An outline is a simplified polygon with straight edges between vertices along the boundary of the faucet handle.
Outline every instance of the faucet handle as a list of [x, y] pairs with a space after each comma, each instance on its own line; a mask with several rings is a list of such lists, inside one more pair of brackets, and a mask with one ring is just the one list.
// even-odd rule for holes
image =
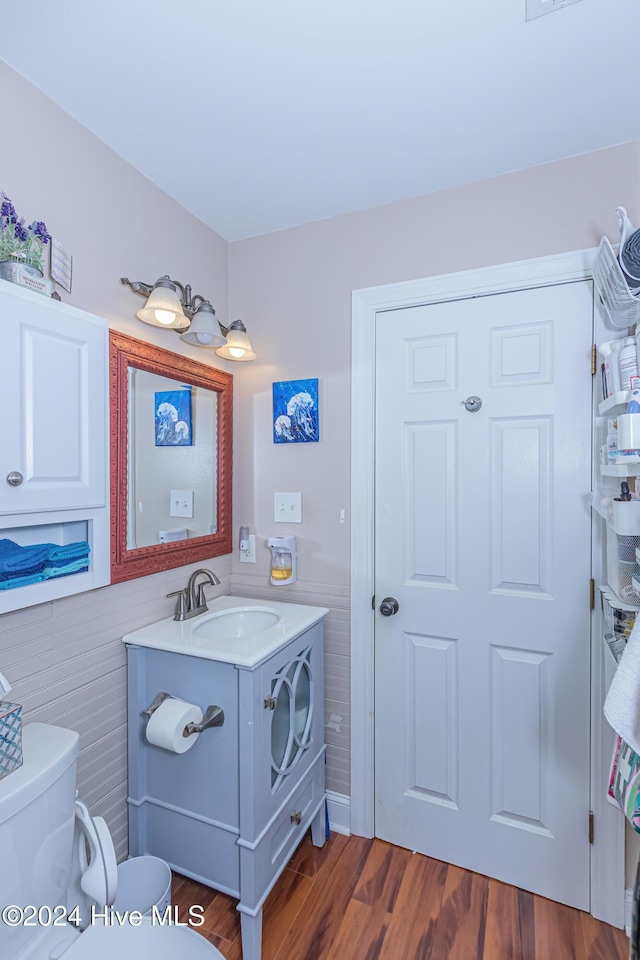
[[174, 620], [178, 621], [186, 619], [187, 609], [187, 599], [185, 590], [178, 590], [167, 595], [167, 598], [174, 596], [177, 597], [175, 608]]
[[205, 591], [205, 584], [201, 582], [198, 586], [197, 599], [197, 607], [199, 610], [202, 606], [207, 610], [207, 605]]

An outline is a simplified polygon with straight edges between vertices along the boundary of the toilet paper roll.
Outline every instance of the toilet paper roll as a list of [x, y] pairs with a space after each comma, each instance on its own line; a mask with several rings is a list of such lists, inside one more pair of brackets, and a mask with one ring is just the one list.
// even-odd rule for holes
[[146, 727], [146, 738], [148, 742], [171, 752], [181, 754], [191, 749], [200, 734], [194, 733], [186, 737], [182, 734], [187, 724], [192, 722], [198, 724], [202, 721], [203, 715], [199, 707], [190, 703], [174, 698], [168, 698], [161, 703], [151, 716]]

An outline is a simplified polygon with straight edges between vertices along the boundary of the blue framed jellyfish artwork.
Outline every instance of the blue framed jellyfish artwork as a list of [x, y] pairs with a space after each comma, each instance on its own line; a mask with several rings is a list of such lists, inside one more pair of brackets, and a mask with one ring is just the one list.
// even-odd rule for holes
[[272, 386], [273, 390], [273, 443], [317, 442], [319, 438], [318, 378], [310, 379], [274, 382]]
[[192, 394], [191, 387], [179, 390], [155, 392], [155, 446], [189, 446], [193, 445], [192, 432]]

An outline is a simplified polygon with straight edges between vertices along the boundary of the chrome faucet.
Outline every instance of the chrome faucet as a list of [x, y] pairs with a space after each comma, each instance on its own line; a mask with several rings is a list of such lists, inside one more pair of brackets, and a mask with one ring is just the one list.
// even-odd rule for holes
[[[186, 588], [170, 593], [168, 597], [177, 596], [174, 620], [182, 621], [208, 611], [204, 590], [205, 584], [220, 585], [220, 580], [213, 572], [205, 568], [199, 568], [190, 575]], [[206, 582], [197, 583], [198, 578], [201, 574], [207, 577]]]

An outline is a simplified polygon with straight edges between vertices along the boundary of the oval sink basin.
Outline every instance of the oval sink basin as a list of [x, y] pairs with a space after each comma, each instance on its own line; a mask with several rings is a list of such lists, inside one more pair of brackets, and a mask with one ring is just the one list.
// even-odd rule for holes
[[192, 635], [200, 640], [209, 640], [221, 642], [249, 637], [275, 626], [280, 620], [279, 614], [275, 611], [264, 608], [243, 608], [212, 614], [193, 628]]
[[271, 599], [266, 600], [246, 597], [221, 596], [209, 601], [209, 611], [181, 622], [169, 616], [125, 635], [122, 640], [128, 644], [229, 663], [243, 667], [254, 668], [299, 635], [321, 621], [329, 611], [325, 608]]

